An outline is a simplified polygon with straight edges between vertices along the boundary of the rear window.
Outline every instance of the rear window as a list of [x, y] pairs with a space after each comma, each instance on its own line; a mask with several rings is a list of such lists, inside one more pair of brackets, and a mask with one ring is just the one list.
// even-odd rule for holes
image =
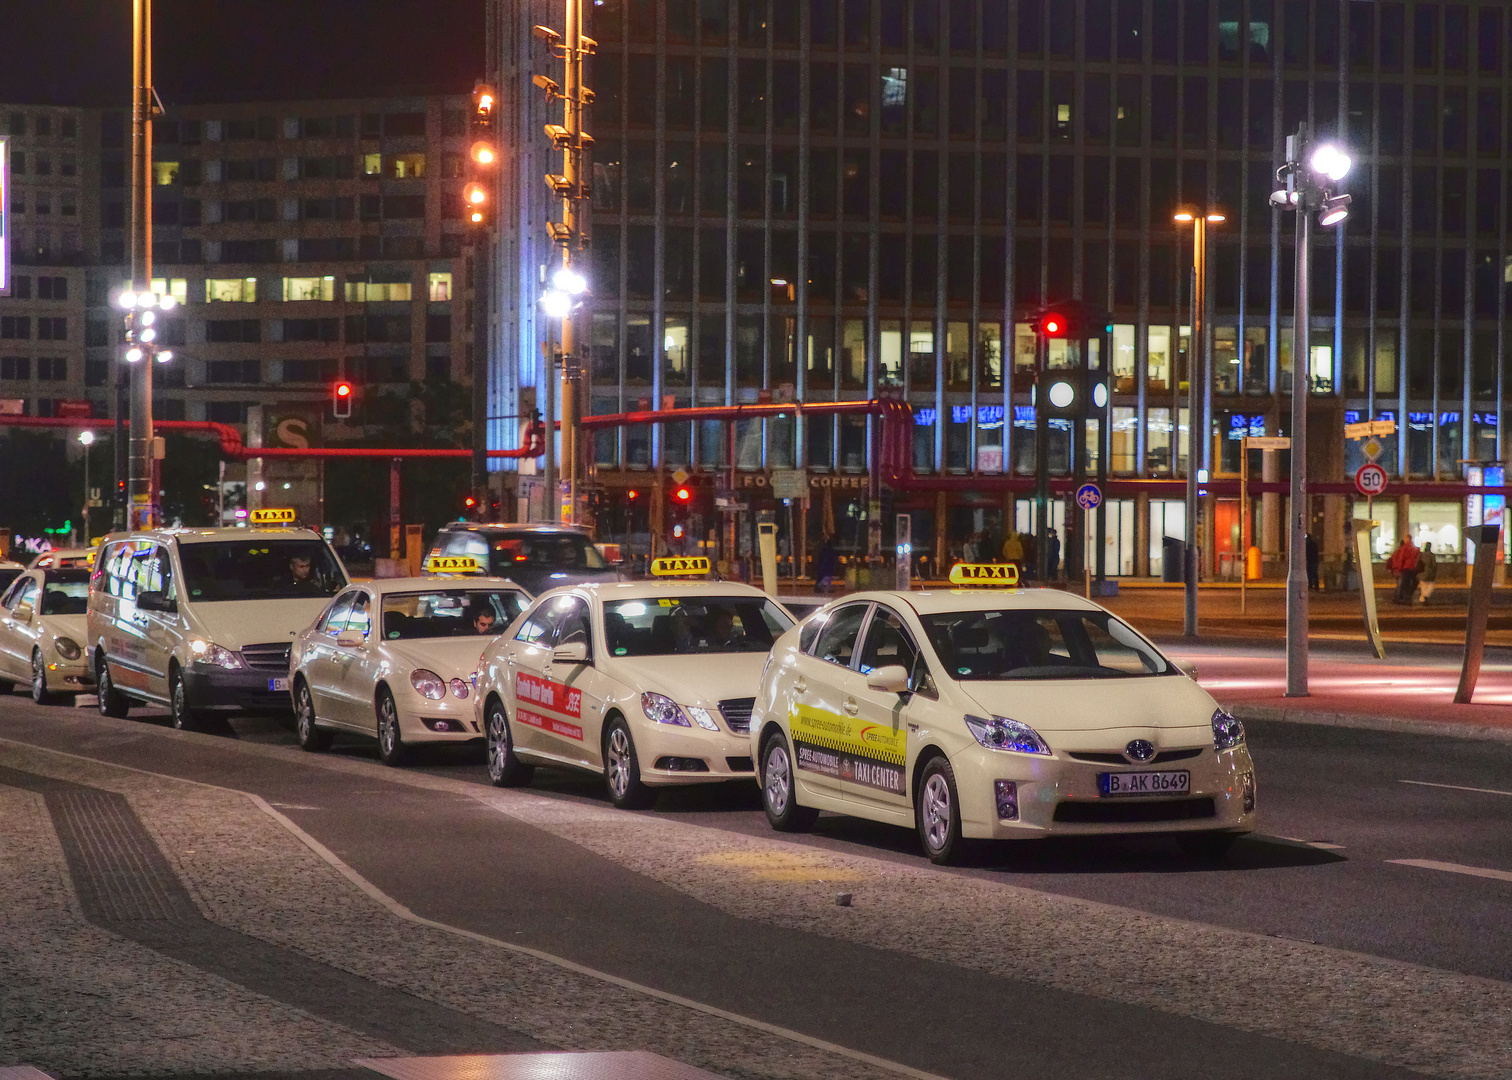
[[530, 570], [563, 571], [606, 569], [608, 565], [586, 536], [572, 534], [521, 534], [496, 537], [492, 541], [491, 571], [506, 577], [512, 568], [522, 568]]
[[91, 573], [89, 569], [66, 569], [45, 572], [41, 604], [41, 615], [81, 615], [87, 612], [89, 584]]

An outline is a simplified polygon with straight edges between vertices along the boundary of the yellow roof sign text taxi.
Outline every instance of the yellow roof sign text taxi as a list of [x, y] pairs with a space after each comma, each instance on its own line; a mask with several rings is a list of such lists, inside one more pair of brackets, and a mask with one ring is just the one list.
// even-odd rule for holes
[[482, 564], [476, 556], [431, 556], [426, 560], [425, 569], [431, 573], [480, 573], [484, 570]]
[[249, 523], [255, 525], [293, 524], [296, 520], [295, 510], [291, 508], [267, 508], [269, 509], [253, 510], [249, 512]]
[[1016, 564], [978, 564], [960, 563], [951, 567], [949, 574], [950, 583], [956, 585], [983, 587], [1015, 587], [1019, 585], [1019, 572]]
[[653, 576], [682, 576], [705, 575], [711, 571], [711, 562], [709, 557], [669, 557], [652, 560], [650, 571]]

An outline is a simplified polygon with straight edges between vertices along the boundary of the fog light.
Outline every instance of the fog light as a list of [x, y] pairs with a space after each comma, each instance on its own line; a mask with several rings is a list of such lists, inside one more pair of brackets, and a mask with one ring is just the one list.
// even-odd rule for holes
[[466, 731], [460, 721], [449, 720], [444, 718], [430, 718], [422, 717], [422, 723], [429, 729], [438, 733], [461, 732]]
[[1019, 820], [1019, 811], [1016, 782], [1009, 780], [995, 780], [995, 797], [997, 813], [999, 820]]
[[1245, 772], [1241, 778], [1243, 812], [1248, 813], [1254, 811], [1256, 803], [1256, 793], [1254, 777], [1252, 772]]

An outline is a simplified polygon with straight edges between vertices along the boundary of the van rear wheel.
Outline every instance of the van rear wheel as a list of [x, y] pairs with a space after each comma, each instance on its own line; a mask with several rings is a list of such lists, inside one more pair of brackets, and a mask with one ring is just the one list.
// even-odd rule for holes
[[108, 662], [103, 657], [97, 660], [97, 684], [98, 710], [102, 716], [119, 719], [128, 717], [131, 702], [114, 687], [110, 674]]

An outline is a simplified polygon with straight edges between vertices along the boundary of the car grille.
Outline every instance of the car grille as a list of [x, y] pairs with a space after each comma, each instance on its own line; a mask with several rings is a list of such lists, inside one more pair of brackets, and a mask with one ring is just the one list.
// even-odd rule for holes
[[1091, 824], [1111, 824], [1165, 822], [1210, 818], [1217, 816], [1214, 801], [1211, 797], [1158, 801], [1063, 801], [1057, 805], [1054, 815], [1055, 822]]
[[754, 705], [754, 697], [721, 700], [718, 704], [721, 715], [730, 731], [738, 735], [748, 734]]
[[1088, 763], [1123, 766], [1128, 764], [1149, 765], [1185, 760], [1199, 756], [1203, 752], [1201, 748], [1162, 751], [1146, 762], [1134, 762], [1123, 754], [1114, 752], [1071, 752], [1068, 756], [1075, 760]]
[[274, 671], [288, 673], [291, 647], [290, 643], [270, 643], [244, 646], [240, 651], [243, 659], [248, 667], [257, 670]]

